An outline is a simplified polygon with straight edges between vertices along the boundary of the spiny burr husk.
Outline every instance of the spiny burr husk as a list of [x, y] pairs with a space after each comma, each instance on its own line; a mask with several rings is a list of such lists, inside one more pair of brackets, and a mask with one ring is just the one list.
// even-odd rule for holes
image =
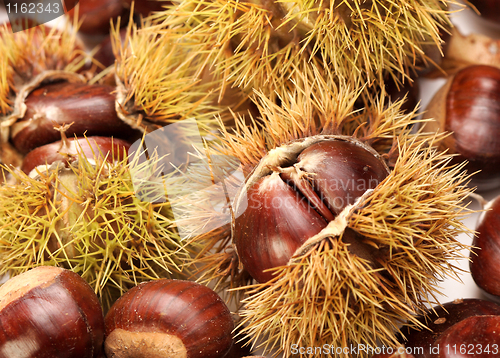
[[70, 29], [70, 23], [63, 29], [51, 28], [41, 25], [22, 31], [14, 33], [5, 25], [0, 28], [0, 47], [3, 63], [0, 80], [1, 84], [0, 103], [1, 114], [5, 115], [11, 113], [15, 94], [25, 85], [38, 75], [46, 71], [62, 71], [75, 73], [82, 69], [85, 63], [86, 57], [84, 50], [76, 38], [76, 31]]
[[[373, 99], [372, 106], [354, 113], [353, 105], [361, 90], [354, 91], [345, 86], [334, 87], [335, 79], [318, 71], [312, 82], [298, 79], [287, 95], [280, 98], [281, 106], [260, 93], [258, 100], [263, 126], [244, 126], [240, 121], [236, 131], [222, 130], [220, 153], [238, 158], [247, 175], [246, 185], [250, 186], [255, 174], [278, 170], [281, 160], [290, 161], [288, 148], [312, 139], [325, 140], [329, 137], [348, 136], [371, 147], [380, 154], [391, 170], [385, 179], [372, 190], [368, 190], [353, 204], [349, 205], [317, 235], [307, 240], [283, 266], [272, 269], [273, 277], [267, 282], [254, 284], [240, 261], [231, 242], [235, 236], [233, 220], [232, 231], [226, 226], [195, 239], [206, 247], [194, 262], [201, 266], [199, 274], [206, 280], [215, 279], [220, 287], [232, 287], [247, 294], [240, 312], [242, 332], [250, 336], [254, 345], [260, 341], [266, 352], [282, 352], [290, 357], [292, 344], [302, 347], [322, 346], [326, 341], [334, 347], [348, 347], [360, 344], [375, 347], [377, 343], [397, 345], [398, 324], [406, 320], [418, 326], [414, 315], [436, 299], [439, 279], [456, 275], [457, 270], [452, 261], [464, 257], [460, 252], [465, 246], [455, 239], [457, 234], [470, 231], [459, 221], [467, 212], [464, 200], [470, 191], [465, 184], [468, 178], [460, 166], [450, 166], [450, 156], [432, 149], [437, 136], [410, 132], [408, 128], [416, 113], [400, 113], [401, 101], [384, 107], [384, 99]], [[240, 194], [233, 209], [234, 216], [239, 215]], [[322, 93], [321, 97], [313, 97], [310, 93]], [[350, 356], [343, 351], [339, 356]]]
[[293, 75], [299, 65], [329, 64], [338, 75], [356, 77], [369, 82], [380, 81], [387, 72], [400, 79], [410, 73], [415, 64], [424, 63], [430, 60], [425, 54], [423, 48], [428, 45], [440, 48], [442, 42], [439, 31], [448, 31], [450, 26], [448, 5], [456, 1], [416, 0], [387, 1], [383, 0], [363, 1], [359, 0], [339, 1], [282, 1], [189, 0], [173, 2], [169, 9], [153, 16], [167, 28], [175, 28], [181, 37], [191, 43], [194, 51], [200, 54], [209, 54], [211, 69], [221, 77], [222, 89], [236, 86], [249, 89], [256, 88], [268, 94], [281, 89], [285, 81]]
[[117, 94], [116, 109], [120, 117], [127, 123], [134, 128], [149, 132], [174, 122], [188, 118], [196, 118], [201, 130], [207, 130], [215, 125], [214, 115], [218, 113], [218, 108], [214, 105], [216, 96], [216, 89], [211, 81], [203, 81], [202, 76], [208, 58], [192, 51], [180, 41], [176, 41], [168, 34], [160, 34], [156, 31], [153, 23], [146, 20], [139, 25], [133, 24], [129, 25], [125, 36], [120, 36], [119, 26], [113, 29], [111, 34], [114, 54], [116, 58], [115, 67], [115, 78], [117, 85]]
[[[93, 157], [87, 157], [80, 152], [68, 164], [54, 163], [48, 168], [39, 167], [29, 175], [9, 169], [14, 179], [15, 183], [4, 183], [0, 188], [0, 255], [1, 259], [0, 274], [17, 275], [35, 266], [50, 265], [65, 267], [80, 274], [92, 287], [107, 307], [123, 292], [142, 281], [165, 277], [173, 277], [180, 272], [180, 262], [187, 249], [176, 232], [168, 201], [161, 200], [141, 201], [136, 194], [133, 182], [133, 175], [139, 175], [145, 184], [148, 176], [140, 171], [149, 171], [147, 164], [138, 163], [138, 156], [121, 155], [119, 160], [103, 160], [104, 155], [96, 150]], [[165, 193], [149, 193], [150, 198]], [[117, 153], [111, 152], [112, 158], [118, 158]]]
[[25, 111], [24, 100], [32, 90], [44, 82], [55, 80], [63, 80], [81, 82], [85, 81], [84, 77], [79, 73], [83, 68], [86, 61], [86, 54], [76, 38], [76, 30], [72, 31], [68, 23], [64, 29], [51, 28], [41, 25], [22, 31], [14, 33], [6, 24], [0, 28], [0, 60], [1, 64], [0, 77], [0, 145], [2, 146], [0, 154], [0, 163], [18, 165], [20, 160], [8, 142], [9, 138], [10, 127], [15, 121], [23, 116]]

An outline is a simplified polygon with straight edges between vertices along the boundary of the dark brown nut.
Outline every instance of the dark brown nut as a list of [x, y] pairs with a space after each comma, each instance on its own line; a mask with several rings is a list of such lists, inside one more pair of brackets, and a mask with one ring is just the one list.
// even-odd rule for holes
[[[97, 35], [109, 33], [110, 25], [111, 20], [115, 20], [120, 16], [125, 14], [123, 5], [121, 0], [80, 0], [78, 3], [79, 10], [78, 11], [79, 16], [78, 17], [82, 22], [79, 31], [89, 35]], [[67, 13], [72, 20], [75, 15], [76, 8], [73, 8]], [[67, 1], [67, 7], [74, 6], [75, 1]]]
[[57, 141], [61, 138], [60, 132], [53, 128], [56, 126], [73, 123], [65, 133], [67, 137], [80, 136], [113, 136], [123, 138], [127, 138], [136, 132], [116, 115], [114, 88], [109, 86], [97, 85], [90, 85], [78, 83], [59, 82], [41, 87], [32, 92], [26, 99], [26, 112], [23, 118], [14, 123], [11, 128], [11, 140], [15, 147], [22, 153], [26, 153], [40, 146]]
[[499, 335], [500, 323], [500, 316], [493, 315], [489, 316], [475, 316], [467, 318], [454, 325], [445, 331], [433, 345], [433, 351], [432, 358], [488, 358], [495, 357], [500, 355], [500, 339]]
[[229, 310], [220, 297], [208, 287], [189, 281], [163, 279], [140, 284], [126, 293], [112, 306], [105, 319], [106, 334], [105, 349], [108, 358], [220, 358], [224, 357], [231, 347], [234, 324]]
[[171, 1], [165, 0], [123, 0], [123, 3], [126, 8], [130, 8], [133, 1], [134, 3], [134, 13], [137, 13], [146, 16], [150, 15], [152, 12], [156, 12], [164, 10], [164, 7], [171, 4]]
[[[351, 204], [367, 190], [375, 188], [388, 174], [388, 169], [380, 157], [357, 142], [342, 140], [325, 140], [303, 148], [276, 164], [277, 168], [261, 178], [248, 188], [246, 194], [248, 202], [246, 210], [236, 218], [233, 230], [234, 240], [239, 257], [248, 272], [259, 282], [266, 282], [272, 278], [272, 273], [266, 270], [286, 264], [294, 254], [307, 240], [320, 232], [347, 206]], [[364, 250], [357, 243], [356, 234], [346, 231], [345, 240], [353, 240], [352, 247]], [[275, 160], [270, 155], [269, 160]]]
[[[490, 354], [495, 347], [491, 347], [491, 339], [490, 324], [496, 324], [500, 322], [500, 306], [492, 302], [478, 299], [465, 299], [447, 303], [440, 307], [434, 307], [427, 317], [420, 317], [420, 321], [426, 325], [429, 329], [404, 329], [403, 334], [407, 339], [405, 346], [411, 350], [415, 358], [434, 358], [469, 357], [468, 355], [448, 355], [455, 352], [454, 344], [456, 344], [456, 353], [460, 354], [460, 345], [465, 344], [472, 344], [473, 340], [484, 348], [490, 343]], [[464, 327], [464, 321], [471, 323], [478, 324], [476, 334], [469, 334]], [[500, 355], [500, 339], [497, 334], [498, 352]], [[500, 324], [493, 330], [500, 331]], [[497, 316], [499, 319], [491, 319], [490, 316]], [[470, 321], [466, 321], [471, 317], [478, 318]], [[488, 357], [495, 357], [498, 355], [491, 355]], [[444, 346], [439, 344], [444, 342]], [[441, 352], [440, 349], [446, 349]]]
[[453, 133], [440, 142], [440, 149], [448, 150], [459, 155], [455, 158], [456, 162], [468, 161], [466, 168], [471, 174], [479, 170], [481, 171], [472, 177], [472, 185], [477, 185], [479, 190], [488, 190], [500, 185], [500, 127], [500, 108], [498, 104], [500, 100], [500, 69], [490, 66], [477, 65], [464, 68], [455, 74], [436, 94], [432, 100], [426, 112], [426, 117], [435, 119], [424, 127], [425, 131], [449, 132]]
[[21, 167], [22, 171], [28, 174], [36, 167], [42, 165], [49, 165], [57, 161], [61, 161], [67, 163], [78, 158], [79, 154], [89, 159], [94, 160], [98, 158], [106, 158], [107, 161], [120, 160], [126, 157], [130, 144], [123, 140], [106, 137], [91, 137], [87, 138], [69, 139], [66, 142], [60, 141], [39, 147], [28, 153], [24, 158]]
[[468, 0], [468, 2], [474, 6], [479, 12], [482, 17], [488, 20], [493, 21], [498, 23], [500, 20], [500, 3], [495, 0]]
[[470, 268], [472, 276], [477, 285], [488, 293], [496, 296], [500, 296], [500, 198], [499, 196], [486, 205], [485, 211], [480, 218], [476, 228], [476, 234], [472, 244], [473, 248], [470, 257]]
[[104, 336], [104, 322], [102, 310], [97, 297], [89, 285], [77, 274], [67, 270], [50, 266], [42, 266], [15, 277], [6, 282], [0, 289], [0, 358], [22, 357], [27, 358], [102, 358], [102, 347]]

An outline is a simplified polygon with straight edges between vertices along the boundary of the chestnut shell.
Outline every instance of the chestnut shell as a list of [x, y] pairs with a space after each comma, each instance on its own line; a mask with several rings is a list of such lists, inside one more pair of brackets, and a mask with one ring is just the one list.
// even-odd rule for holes
[[[235, 219], [233, 230], [233, 240], [239, 257], [245, 268], [256, 281], [265, 282], [273, 278], [272, 268], [286, 265], [307, 240], [319, 233], [347, 206], [352, 204], [369, 189], [375, 188], [388, 174], [388, 169], [381, 159], [359, 142], [350, 139], [330, 138], [310, 144], [304, 144], [305, 148], [300, 148], [299, 153], [278, 155], [289, 159], [273, 165], [279, 167], [250, 184], [246, 189], [247, 208]], [[264, 166], [268, 160], [273, 161], [273, 152], [261, 160]]]
[[496, 0], [468, 0], [480, 13], [481, 17], [491, 21], [498, 22], [500, 21], [500, 3]]
[[[41, 266], [15, 277], [4, 289], [0, 289], [0, 358], [24, 357], [29, 358], [101, 358], [104, 335], [104, 321], [101, 307], [97, 297], [89, 285], [76, 273], [61, 268]], [[27, 292], [18, 293], [28, 288]], [[6, 288], [11, 288], [7, 293]]]
[[500, 296], [500, 203], [500, 197], [497, 197], [485, 207], [486, 211], [480, 217], [476, 230], [477, 233], [474, 238], [472, 245], [473, 248], [470, 257], [470, 270], [473, 278], [477, 285], [488, 293], [496, 296]]
[[[113, 331], [120, 329], [127, 332], [136, 333], [137, 340], [128, 345], [129, 351], [134, 343], [141, 344], [141, 333], [164, 334], [165, 338], [160, 340], [165, 343], [170, 335], [180, 338], [187, 352], [187, 358], [221, 358], [228, 352], [232, 344], [232, 332], [234, 324], [229, 310], [220, 297], [208, 287], [190, 281], [163, 279], [140, 284], [123, 295], [111, 308], [105, 318], [105, 325], [106, 341], [105, 345], [106, 353], [111, 356], [109, 339]], [[151, 352], [151, 357], [155, 353]]]
[[124, 159], [124, 155], [128, 152], [130, 145], [127, 141], [106, 137], [90, 137], [86, 138], [68, 139], [69, 145], [62, 147], [62, 141], [60, 141], [42, 146], [35, 149], [28, 153], [24, 158], [21, 167], [22, 171], [28, 174], [36, 167], [40, 165], [49, 165], [57, 161], [68, 163], [77, 158], [79, 153], [89, 159], [95, 160], [102, 154], [103, 158], [105, 157], [107, 161], [119, 160]]
[[457, 163], [467, 161], [466, 168], [470, 174], [480, 171], [473, 176], [471, 184], [481, 190], [488, 190], [500, 185], [500, 123], [500, 69], [490, 66], [477, 65], [467, 67], [457, 72], [436, 94], [429, 105], [427, 115], [437, 121], [425, 124], [425, 131], [445, 131], [453, 133], [442, 140], [440, 146], [442, 150], [449, 149], [450, 153], [458, 154], [453, 161]]
[[[429, 328], [420, 330], [412, 329], [403, 329], [403, 335], [407, 338], [406, 347], [412, 347], [415, 358], [436, 358], [433, 354], [437, 352], [434, 349], [431, 353], [431, 347], [436, 347], [435, 344], [444, 332], [460, 322], [470, 317], [481, 316], [496, 316], [500, 315], [500, 306], [492, 302], [478, 299], [464, 299], [446, 303], [439, 307], [433, 307], [434, 312], [430, 312], [428, 316], [418, 319]], [[462, 344], [465, 338], [460, 341], [456, 341], [457, 345]]]
[[102, 85], [91, 85], [80, 83], [59, 82], [42, 86], [33, 91], [25, 100], [26, 110], [24, 117], [16, 122], [11, 129], [11, 139], [16, 149], [25, 154], [34, 149], [43, 145], [54, 142], [60, 139], [60, 133], [53, 127], [60, 125], [74, 123], [64, 132], [68, 137], [81, 136], [113, 136], [121, 138], [128, 138], [136, 132], [118, 117], [115, 108], [115, 102], [114, 87]]

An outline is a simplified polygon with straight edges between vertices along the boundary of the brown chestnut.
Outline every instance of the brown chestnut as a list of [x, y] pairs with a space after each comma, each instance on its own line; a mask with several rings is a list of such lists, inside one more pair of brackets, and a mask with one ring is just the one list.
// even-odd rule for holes
[[155, 357], [174, 358], [219, 358], [224, 357], [231, 347], [234, 324], [229, 310], [220, 297], [208, 287], [190, 281], [163, 279], [140, 284], [129, 291], [116, 301], [105, 317], [105, 351], [108, 358], [151, 358]]
[[[105, 67], [108, 67], [114, 64], [116, 59], [114, 53], [113, 54], [111, 35], [107, 35], [100, 43], [98, 51], [95, 53], [94, 58], [96, 60]], [[127, 31], [126, 27], [120, 30], [120, 39], [122, 43], [125, 42]]]
[[491, 66], [478, 65], [467, 67], [456, 73], [436, 94], [429, 105], [426, 114], [427, 118], [433, 118], [433, 122], [429, 122], [424, 126], [425, 131], [450, 132], [452, 133], [440, 142], [440, 149], [447, 149], [452, 153], [457, 154], [455, 162], [468, 161], [466, 168], [470, 174], [480, 171], [472, 177], [472, 185], [477, 185], [479, 190], [488, 190], [500, 185], [500, 127], [500, 69]]
[[0, 358], [11, 358], [15, 357], [32, 358], [97, 358], [102, 356], [102, 347], [104, 336], [104, 322], [102, 310], [97, 297], [89, 285], [77, 274], [65, 269], [50, 266], [41, 266], [10, 279], [0, 287]]
[[[266, 168], [261, 176], [247, 184], [246, 193], [247, 206], [243, 213], [237, 217], [233, 226], [234, 240], [239, 258], [250, 275], [259, 282], [266, 282], [272, 278], [272, 273], [266, 270], [286, 264], [295, 253], [307, 240], [320, 232], [347, 206], [351, 204], [367, 190], [375, 188], [389, 173], [387, 166], [375, 151], [359, 142], [342, 138], [323, 140], [317, 138], [310, 142], [296, 142], [287, 147], [287, 153], [270, 153], [260, 166]], [[352, 241], [352, 249], [358, 249], [361, 256], [368, 258], [363, 246], [355, 233], [347, 230], [344, 236], [344, 240]]]
[[481, 16], [485, 19], [496, 22], [500, 22], [500, 3], [496, 0], [468, 0], [468, 2], [474, 6], [479, 12]]
[[133, 129], [122, 121], [116, 114], [114, 88], [109, 86], [78, 83], [61, 82], [42, 86], [32, 92], [25, 100], [26, 110], [24, 117], [11, 126], [11, 140], [15, 147], [22, 153], [26, 153], [37, 147], [60, 140], [60, 134], [54, 126], [73, 123], [66, 132], [67, 137], [88, 135], [86, 136], [117, 136], [123, 138], [127, 138], [135, 133]]
[[24, 158], [21, 166], [21, 170], [28, 174], [36, 167], [42, 165], [49, 165], [57, 161], [61, 161], [66, 163], [78, 158], [79, 153], [89, 159], [94, 160], [102, 155], [107, 161], [120, 160], [124, 158], [127, 154], [130, 144], [123, 140], [106, 137], [88, 137], [90, 138], [67, 139], [66, 142], [60, 141], [39, 147], [28, 153]]
[[[79, 28], [79, 31], [85, 34], [93, 35], [97, 35], [109, 33], [110, 25], [111, 20], [115, 20], [120, 16], [125, 14], [123, 5], [121, 0], [82, 0], [78, 2], [78, 15], [82, 22]], [[77, 9], [72, 7], [75, 2], [66, 0], [66, 6], [71, 9], [67, 13], [71, 19], [75, 16]]]
[[123, 3], [126, 8], [130, 8], [133, 1], [134, 3], [134, 13], [137, 13], [146, 16], [150, 15], [153, 12], [164, 11], [165, 7], [171, 4], [171, 1], [165, 0], [123, 0]]
[[477, 285], [488, 293], [496, 296], [500, 296], [500, 200], [500, 196], [488, 203], [485, 207], [485, 211], [480, 217], [476, 229], [476, 234], [472, 244], [473, 248], [470, 257], [470, 270], [473, 278]]
[[[414, 328], [403, 330], [403, 334], [407, 337], [406, 348], [417, 358], [447, 358], [470, 357], [483, 357], [479, 352], [480, 347], [485, 354], [489, 344], [489, 354], [484, 355], [484, 357], [494, 357], [500, 355], [500, 338], [497, 333], [495, 338], [491, 331], [500, 332], [500, 306], [492, 302], [476, 299], [465, 299], [446, 303], [440, 307], [436, 307], [426, 316], [418, 319], [429, 328], [418, 330]], [[466, 352], [474, 352], [472, 356]]]

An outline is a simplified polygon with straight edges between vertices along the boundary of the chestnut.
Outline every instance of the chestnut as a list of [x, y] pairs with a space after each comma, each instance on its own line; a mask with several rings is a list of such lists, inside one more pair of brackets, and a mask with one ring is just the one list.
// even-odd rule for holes
[[468, 2], [474, 6], [479, 12], [481, 16], [485, 19], [496, 22], [500, 22], [500, 3], [495, 0], [468, 0]]
[[102, 310], [96, 295], [88, 284], [77, 274], [68, 270], [51, 266], [40, 266], [10, 279], [0, 287], [0, 358], [22, 357], [27, 358], [102, 358], [102, 347], [104, 336], [104, 322]]
[[476, 233], [472, 245], [472, 250], [470, 256], [470, 270], [473, 278], [478, 286], [488, 293], [496, 296], [500, 296], [500, 266], [498, 265], [500, 258], [499, 250], [500, 246], [500, 195], [485, 206], [485, 210], [480, 217], [476, 229]]
[[130, 8], [133, 1], [134, 3], [134, 13], [140, 14], [144, 16], [149, 16], [152, 12], [156, 12], [163, 11], [165, 7], [171, 4], [171, 1], [165, 0], [122, 0], [125, 7]]
[[[113, 65], [115, 62], [115, 56], [113, 52], [111, 36], [107, 35], [100, 43], [98, 51], [95, 53], [94, 58], [96, 60], [102, 65], [106, 68]], [[125, 42], [127, 32], [127, 28], [122, 28], [119, 33], [121, 43]]]
[[118, 117], [115, 108], [115, 98], [113, 87], [102, 85], [92, 85], [81, 83], [60, 82], [41, 86], [29, 94], [25, 101], [26, 110], [24, 117], [20, 119], [11, 126], [11, 140], [16, 149], [25, 154], [37, 147], [60, 140], [60, 134], [53, 126], [73, 123], [66, 132], [67, 137], [88, 135], [92, 136], [116, 136], [127, 138], [134, 135], [135, 131]]
[[110, 309], [105, 318], [105, 351], [108, 358], [147, 358], [151, 357], [180, 358], [219, 358], [224, 357], [231, 347], [234, 324], [229, 310], [220, 297], [209, 288], [198, 283], [180, 280], [163, 279], [143, 283], [133, 288], [118, 299]]
[[121, 0], [83, 0], [78, 2], [78, 9], [75, 7], [73, 8], [75, 2], [73, 0], [67, 1], [66, 7], [71, 9], [67, 13], [70, 18], [73, 19], [77, 12], [81, 23], [79, 30], [81, 32], [88, 35], [103, 35], [109, 33], [111, 20], [115, 20], [120, 16], [125, 14], [124, 7]]
[[407, 338], [406, 347], [417, 358], [447, 358], [470, 357], [494, 357], [500, 355], [500, 338], [497, 334], [500, 330], [500, 306], [492, 302], [476, 299], [465, 299], [446, 303], [439, 307], [434, 307], [428, 315], [419, 318], [420, 322], [426, 325], [428, 329], [423, 328], [419, 331], [415, 328], [408, 328], [403, 330], [403, 335]]
[[411, 81], [406, 79], [403, 84], [399, 84], [391, 77], [385, 81], [385, 88], [388, 98], [393, 103], [401, 100], [405, 97], [405, 102], [401, 105], [401, 110], [409, 113], [413, 111], [416, 107], [418, 103], [419, 93], [419, 87], [417, 81]]
[[73, 159], [77, 159], [79, 153], [89, 159], [95, 159], [102, 155], [108, 161], [119, 160], [123, 159], [131, 145], [126, 141], [109, 137], [90, 137], [88, 138], [68, 139], [66, 141], [60, 141], [39, 147], [28, 153], [24, 158], [21, 167], [22, 171], [28, 174], [36, 167], [42, 165], [49, 165], [57, 161], [69, 162]]
[[471, 184], [477, 186], [479, 190], [488, 190], [500, 185], [500, 127], [500, 69], [490, 66], [477, 65], [464, 68], [451, 77], [432, 99], [426, 112], [426, 116], [434, 119], [424, 125], [425, 131], [450, 132], [452, 133], [440, 141], [440, 149], [449, 151], [457, 155], [453, 161], [458, 162], [467, 161], [466, 168], [470, 174], [480, 171], [472, 177]]
[[[262, 165], [264, 170], [247, 183], [246, 194], [247, 206], [243, 213], [237, 217], [233, 226], [234, 242], [239, 257], [245, 268], [256, 281], [263, 282], [270, 280], [273, 276], [269, 269], [287, 264], [290, 259], [305, 242], [325, 228], [340, 212], [368, 190], [376, 187], [389, 173], [387, 166], [375, 151], [360, 142], [345, 138], [332, 138], [323, 141], [316, 138], [311, 141], [294, 142], [287, 149], [287, 153], [271, 153]], [[358, 254], [368, 259], [372, 250], [366, 250], [355, 232], [347, 230], [343, 240], [351, 242], [353, 250], [358, 250]]]

